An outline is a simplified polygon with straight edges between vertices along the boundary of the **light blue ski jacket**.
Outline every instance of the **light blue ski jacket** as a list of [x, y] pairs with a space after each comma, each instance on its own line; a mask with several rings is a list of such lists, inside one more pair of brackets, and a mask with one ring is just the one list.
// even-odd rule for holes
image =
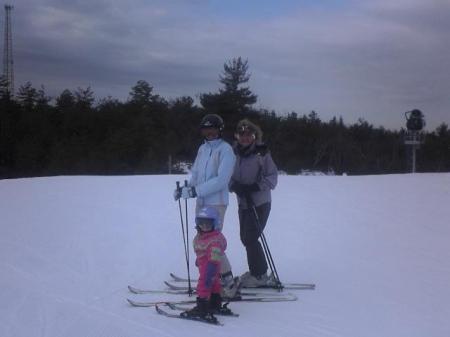
[[233, 172], [236, 159], [232, 148], [224, 139], [219, 138], [212, 141], [205, 141], [199, 148], [197, 156], [191, 169], [191, 173], [190, 186], [194, 186], [197, 194], [197, 206], [210, 205], [228, 205], [229, 201], [229, 192], [228, 185]]

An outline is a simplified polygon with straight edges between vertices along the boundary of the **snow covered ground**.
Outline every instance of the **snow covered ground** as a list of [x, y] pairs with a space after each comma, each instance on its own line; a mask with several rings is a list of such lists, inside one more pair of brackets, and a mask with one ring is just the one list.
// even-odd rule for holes
[[[183, 299], [174, 295], [132, 295], [127, 290], [127, 284], [149, 288], [161, 288], [170, 271], [185, 275], [185, 267], [178, 206], [171, 197], [176, 180], [184, 180], [186, 176], [76, 177], [37, 178], [0, 181], [0, 337], [126, 337], [171, 336], [196, 337], [211, 334], [215, 336], [252, 336], [433, 337], [449, 337], [450, 330], [450, 174], [416, 174], [411, 175], [361, 176], [282, 176], [273, 195], [273, 207], [266, 234], [282, 280], [286, 282], [313, 282], [318, 285], [315, 291], [296, 291], [299, 301], [280, 303], [232, 303], [229, 307], [240, 314], [240, 318], [220, 317], [223, 327], [161, 317], [153, 308], [132, 308], [124, 301], [128, 297], [138, 300]], [[225, 234], [229, 241], [228, 254], [237, 275], [246, 271], [245, 251], [239, 242], [236, 204], [234, 195], [226, 217]], [[194, 204], [190, 201], [191, 216]]]

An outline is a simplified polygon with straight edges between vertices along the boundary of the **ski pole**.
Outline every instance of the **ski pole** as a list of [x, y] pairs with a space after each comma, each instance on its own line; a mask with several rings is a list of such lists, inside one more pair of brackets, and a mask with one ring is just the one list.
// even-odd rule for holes
[[[278, 272], [276, 268], [274, 260], [266, 238], [264, 233], [260, 228], [261, 232], [261, 239], [263, 246], [264, 251], [266, 255], [267, 259], [269, 263], [269, 266], [274, 276], [275, 276], [277, 288], [281, 291], [283, 288]], [[255, 206], [252, 207], [252, 208], [256, 218], [258, 219], [257, 223], [260, 227], [260, 223], [259, 220]]]
[[264, 247], [265, 245], [266, 255], [268, 257], [269, 265], [271, 265], [271, 269], [273, 274], [274, 274], [276, 281], [276, 285], [279, 291], [280, 289], [280, 292], [283, 288], [283, 286], [280, 280], [279, 275], [276, 268], [271, 252], [269, 247], [264, 233], [262, 231], [261, 236]]
[[[189, 257], [188, 241], [186, 240], [183, 217], [181, 203], [180, 199], [178, 199], [178, 203], [180, 216], [181, 227], [182, 231], [183, 241], [185, 253], [186, 267], [187, 265], [188, 276], [190, 276]], [[189, 297], [192, 293], [192, 290], [191, 285], [189, 280], [188, 285], [188, 291]], [[176, 183], [177, 192], [181, 190], [180, 183], [178, 180]]]
[[[189, 234], [188, 215], [188, 203], [186, 198], [185, 200], [185, 204], [186, 228], [187, 255], [187, 259], [188, 279], [188, 292], [189, 296], [191, 296], [193, 292], [191, 285], [190, 270], [189, 259], [190, 261], [189, 241]], [[188, 182], [186, 179], [184, 182], [184, 186], [186, 187], [188, 186]]]
[[277, 287], [280, 291], [284, 288], [283, 287], [278, 274], [272, 255], [266, 239], [265, 235], [261, 226], [258, 214], [255, 206], [249, 195], [247, 195], [247, 200], [248, 206], [252, 208], [253, 213], [258, 230], [259, 230], [263, 248], [265, 254], [270, 268], [272, 272], [275, 277], [277, 285]]

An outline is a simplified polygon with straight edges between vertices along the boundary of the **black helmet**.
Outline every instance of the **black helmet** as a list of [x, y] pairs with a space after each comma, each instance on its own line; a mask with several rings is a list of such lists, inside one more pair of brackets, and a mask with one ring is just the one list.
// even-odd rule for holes
[[219, 115], [215, 114], [208, 114], [203, 117], [200, 124], [200, 128], [207, 128], [209, 127], [216, 128], [220, 131], [222, 131], [224, 127], [224, 123], [222, 118]]

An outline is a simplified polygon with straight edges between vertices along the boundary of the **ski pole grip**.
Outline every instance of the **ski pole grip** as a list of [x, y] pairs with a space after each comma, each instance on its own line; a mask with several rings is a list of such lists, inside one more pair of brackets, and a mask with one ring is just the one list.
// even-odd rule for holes
[[176, 184], [177, 188], [176, 186], [177, 190], [180, 190], [180, 182], [178, 181], [176, 181]]
[[184, 182], [184, 186], [188, 187], [186, 186], [188, 186], [188, 182], [186, 179]]

